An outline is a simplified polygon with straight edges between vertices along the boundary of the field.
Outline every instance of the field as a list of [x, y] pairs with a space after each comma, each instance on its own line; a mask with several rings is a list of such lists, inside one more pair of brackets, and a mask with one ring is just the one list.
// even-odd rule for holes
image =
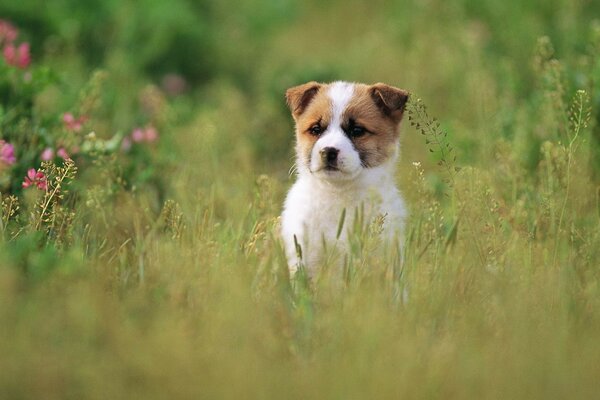
[[[383, 1], [240, 1], [234, 6], [215, 1], [22, 1], [0, 0], [0, 349], [0, 399], [305, 398], [586, 399], [597, 397], [600, 365], [600, 19], [600, 2], [581, 0]], [[277, 230], [283, 199], [293, 180], [293, 124], [284, 100], [284, 89], [310, 80], [337, 81], [384, 82], [412, 92], [401, 128], [402, 155], [396, 177], [410, 208], [403, 263], [395, 254], [373, 251], [379, 246], [376, 222], [352, 232], [352, 249], [342, 280], [327, 268], [313, 281], [290, 279]]]

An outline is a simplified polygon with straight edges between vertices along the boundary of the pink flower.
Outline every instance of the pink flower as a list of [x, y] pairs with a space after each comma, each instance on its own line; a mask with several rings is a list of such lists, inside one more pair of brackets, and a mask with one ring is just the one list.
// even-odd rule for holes
[[131, 136], [131, 140], [132, 138], [133, 142], [140, 142], [144, 141], [145, 137], [145, 135], [144, 131], [140, 128], [136, 128], [132, 131]]
[[130, 136], [132, 141], [138, 143], [143, 142], [147, 142], [151, 143], [156, 141], [158, 138], [158, 132], [153, 126], [149, 126], [145, 128], [135, 128], [132, 132]]
[[14, 152], [14, 146], [2, 140], [0, 140], [0, 163], [2, 163], [7, 165], [11, 165], [15, 163], [16, 162], [16, 158]]
[[9, 22], [5, 20], [0, 20], [0, 45], [12, 43], [18, 36], [18, 30]]
[[40, 157], [42, 161], [49, 161], [53, 159], [54, 159], [54, 151], [52, 148], [48, 147], [49, 148], [44, 149]]
[[23, 188], [27, 188], [33, 185], [38, 187], [38, 189], [43, 190], [47, 190], [47, 179], [45, 175], [42, 171], [37, 171], [33, 168], [29, 169], [22, 185]]
[[[42, 152], [40, 157], [42, 161], [48, 161], [53, 160], [55, 156], [55, 152], [52, 148], [48, 147]], [[60, 147], [56, 152], [56, 156], [57, 156], [65, 160], [70, 158], [70, 157], [67, 151], [64, 147]]]
[[145, 134], [145, 140], [148, 142], [155, 142], [158, 138], [158, 133], [156, 129], [154, 127], [150, 126], [146, 128], [144, 132]]
[[121, 149], [123, 152], [127, 152], [131, 149], [132, 143], [130, 138], [128, 137], [124, 137], [121, 144]]
[[75, 117], [70, 113], [64, 113], [63, 116], [63, 122], [67, 125], [73, 124], [75, 121]]
[[80, 116], [79, 118], [75, 118], [73, 114], [69, 113], [64, 113], [63, 116], [63, 121], [65, 125], [66, 128], [71, 131], [77, 132], [81, 131], [82, 128], [84, 123], [88, 120], [88, 116]]
[[3, 53], [6, 63], [10, 65], [15, 66], [19, 68], [24, 69], [28, 67], [31, 61], [30, 52], [30, 48], [29, 43], [24, 42], [17, 47], [16, 48], [13, 44], [9, 44], [4, 47]]
[[62, 147], [58, 149], [56, 154], [60, 157], [64, 159], [65, 160], [70, 158], [69, 155], [64, 147]]

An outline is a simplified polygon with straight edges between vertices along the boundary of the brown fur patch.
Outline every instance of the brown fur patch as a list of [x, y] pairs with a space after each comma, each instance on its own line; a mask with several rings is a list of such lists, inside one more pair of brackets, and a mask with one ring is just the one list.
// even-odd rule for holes
[[371, 97], [384, 114], [399, 123], [401, 121], [403, 114], [405, 105], [409, 97], [409, 93], [403, 90], [381, 83], [377, 83], [371, 86], [370, 93]]
[[303, 113], [303, 112], [317, 94], [322, 86], [322, 84], [313, 81], [301, 85], [290, 88], [286, 91], [286, 101], [295, 119]]
[[[343, 114], [343, 126], [353, 120], [355, 124], [364, 127], [367, 131], [364, 135], [351, 139], [360, 156], [362, 162], [365, 167], [374, 167], [380, 165], [393, 154], [399, 136], [398, 125], [402, 117], [403, 107], [394, 110], [391, 114], [376, 101], [376, 96], [379, 96], [380, 84], [370, 86], [357, 83], [354, 88], [354, 95]], [[389, 88], [399, 90], [385, 85]]]
[[324, 132], [332, 119], [332, 105], [331, 100], [327, 94], [329, 85], [323, 85], [319, 91], [305, 108], [304, 112], [294, 117], [296, 121], [296, 127], [297, 149], [299, 153], [307, 163], [310, 163], [311, 152], [315, 142], [320, 138], [309, 131], [315, 124], [319, 124]]

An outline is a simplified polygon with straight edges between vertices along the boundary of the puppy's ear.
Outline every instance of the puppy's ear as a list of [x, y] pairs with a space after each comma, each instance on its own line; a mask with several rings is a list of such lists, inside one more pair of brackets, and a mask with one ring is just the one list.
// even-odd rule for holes
[[319, 83], [313, 81], [287, 89], [286, 94], [286, 98], [287, 104], [291, 111], [294, 119], [297, 119], [303, 112], [320, 89], [322, 85]]
[[405, 105], [409, 97], [409, 93], [407, 91], [381, 83], [372, 84], [370, 91], [371, 97], [383, 114], [390, 117], [397, 123], [401, 121], [405, 107]]

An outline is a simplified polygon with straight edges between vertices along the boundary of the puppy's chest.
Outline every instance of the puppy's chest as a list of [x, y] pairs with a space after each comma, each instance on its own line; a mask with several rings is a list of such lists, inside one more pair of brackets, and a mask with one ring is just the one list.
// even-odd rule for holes
[[338, 239], [345, 240], [348, 233], [360, 228], [359, 225], [369, 222], [379, 215], [387, 214], [386, 204], [380, 193], [339, 193], [326, 196], [320, 194], [314, 195], [312, 201], [306, 205], [306, 209], [302, 219], [305, 231], [311, 240], [327, 239], [328, 241]]

